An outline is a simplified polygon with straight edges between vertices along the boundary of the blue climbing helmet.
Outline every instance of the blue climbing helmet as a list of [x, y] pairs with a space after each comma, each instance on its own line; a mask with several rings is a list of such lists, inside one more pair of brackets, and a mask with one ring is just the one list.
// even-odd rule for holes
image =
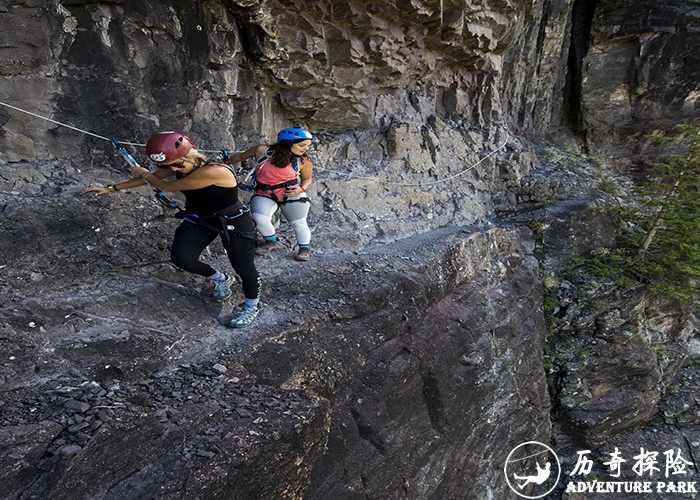
[[301, 140], [312, 140], [313, 136], [310, 132], [302, 128], [285, 128], [279, 132], [277, 138], [277, 142], [284, 140], [296, 141]]

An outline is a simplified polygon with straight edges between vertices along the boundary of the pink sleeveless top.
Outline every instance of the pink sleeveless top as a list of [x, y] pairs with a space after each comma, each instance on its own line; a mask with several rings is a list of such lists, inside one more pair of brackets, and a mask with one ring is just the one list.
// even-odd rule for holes
[[[269, 159], [256, 166], [255, 178], [257, 183], [269, 185], [276, 185], [297, 179], [297, 172], [291, 165], [281, 168], [271, 164]], [[285, 188], [283, 187], [274, 190], [275, 196], [281, 198], [284, 196]], [[268, 192], [258, 189], [255, 194], [270, 197]]]

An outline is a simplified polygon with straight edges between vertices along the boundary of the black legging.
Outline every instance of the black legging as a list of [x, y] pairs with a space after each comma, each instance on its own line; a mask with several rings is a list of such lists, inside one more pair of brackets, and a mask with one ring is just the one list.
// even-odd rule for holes
[[[176, 230], [171, 250], [171, 260], [178, 267], [184, 270], [207, 277], [214, 275], [216, 270], [207, 264], [198, 260], [202, 251], [221, 233], [184, 221]], [[254, 299], [259, 297], [261, 285], [259, 275], [254, 264], [254, 253], [256, 244], [253, 239], [230, 234], [230, 243], [227, 245], [222, 234], [221, 241], [225, 248], [232, 267], [241, 279], [245, 298]], [[255, 226], [249, 214], [245, 214], [235, 219], [236, 231], [254, 231]]]

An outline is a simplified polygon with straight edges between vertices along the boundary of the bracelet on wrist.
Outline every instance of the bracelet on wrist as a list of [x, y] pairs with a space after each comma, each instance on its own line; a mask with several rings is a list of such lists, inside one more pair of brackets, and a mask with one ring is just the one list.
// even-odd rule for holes
[[120, 190], [115, 184], [111, 184], [106, 186], [109, 192], [117, 192]]
[[306, 189], [306, 188], [300, 185], [300, 189], [304, 192], [308, 191]]

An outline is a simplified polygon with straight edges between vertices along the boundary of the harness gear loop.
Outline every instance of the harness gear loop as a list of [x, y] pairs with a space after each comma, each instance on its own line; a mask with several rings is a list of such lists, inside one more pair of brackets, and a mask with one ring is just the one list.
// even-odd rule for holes
[[[250, 212], [250, 207], [242, 204], [240, 201], [235, 204], [207, 216], [202, 216], [196, 212], [188, 211], [182, 211], [182, 214], [178, 214], [185, 222], [214, 231], [222, 235], [227, 246], [230, 242], [231, 237], [241, 237], [256, 240], [256, 234], [254, 230], [248, 231], [236, 230], [235, 218], [236, 219]], [[228, 214], [232, 209], [236, 209], [238, 213]]]

